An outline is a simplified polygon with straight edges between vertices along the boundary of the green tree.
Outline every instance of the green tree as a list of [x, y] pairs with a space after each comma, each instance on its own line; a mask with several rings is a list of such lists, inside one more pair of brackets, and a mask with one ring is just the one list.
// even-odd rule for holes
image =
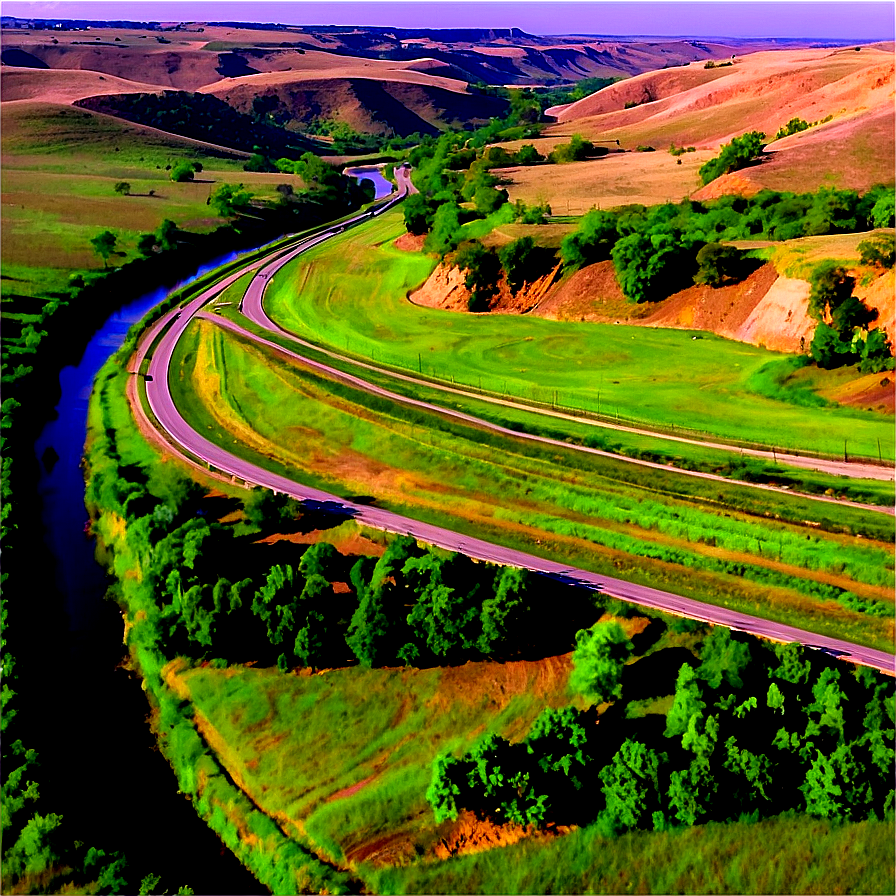
[[703, 184], [707, 184], [721, 175], [744, 168], [761, 155], [765, 147], [765, 136], [762, 132], [753, 131], [734, 138], [730, 143], [722, 145], [720, 155], [704, 164], [698, 171]]
[[539, 152], [533, 144], [524, 144], [516, 154], [514, 160], [517, 165], [525, 166], [534, 164], [538, 162], [544, 161], [545, 157]]
[[131, 190], [131, 185], [129, 182], [121, 181], [115, 183], [113, 190], [120, 195], [129, 195]]
[[458, 801], [464, 788], [466, 773], [465, 765], [450, 755], [439, 754], [434, 761], [430, 784], [426, 792], [426, 798], [434, 813], [436, 823], [440, 824], [445, 821], [453, 821], [457, 819], [459, 810]]
[[605, 817], [616, 831], [623, 831], [645, 826], [648, 821], [653, 822], [654, 814], [661, 811], [661, 787], [659, 779], [660, 766], [668, 760], [666, 754], [658, 754], [639, 741], [627, 739], [613, 757], [610, 763], [600, 771], [599, 776], [602, 783], [605, 803]]
[[472, 241], [459, 250], [454, 259], [454, 264], [465, 273], [464, 284], [471, 294], [468, 303], [468, 310], [475, 312], [487, 311], [491, 299], [497, 292], [501, 268], [498, 256], [494, 250], [485, 248], [479, 241]]
[[896, 238], [894, 234], [886, 233], [884, 234], [876, 234], [870, 238], [859, 243], [858, 248], [861, 260], [863, 264], [875, 266], [886, 269], [893, 268], [896, 261]]
[[431, 230], [436, 210], [422, 193], [409, 195], [402, 203], [402, 210], [406, 228], [410, 234], [419, 235], [427, 233]]
[[512, 294], [516, 295], [525, 284], [537, 279], [538, 273], [537, 265], [538, 257], [533, 238], [529, 236], [524, 236], [502, 247], [497, 253], [505, 273], [508, 285]]
[[106, 229], [90, 240], [95, 252], [103, 259], [104, 267], [107, 266], [108, 259], [114, 253], [117, 241], [117, 237], [115, 233]]
[[531, 576], [527, 570], [511, 567], [502, 567], [495, 581], [494, 596], [483, 601], [480, 614], [481, 634], [478, 647], [483, 654], [490, 655], [507, 648], [519, 635], [525, 623], [529, 608], [527, 596]]
[[695, 283], [719, 287], [736, 278], [739, 272], [741, 253], [734, 247], [712, 242], [702, 247], [696, 255], [698, 270], [694, 278]]
[[701, 664], [697, 670], [697, 675], [708, 683], [711, 688], [716, 689], [720, 687], [723, 680], [732, 687], [739, 688], [743, 687], [742, 675], [751, 661], [750, 645], [747, 640], [736, 640], [727, 626], [715, 626], [704, 642], [701, 654]]
[[228, 217], [244, 213], [249, 209], [253, 195], [244, 189], [242, 184], [237, 185], [226, 183], [219, 186], [210, 197], [209, 203], [221, 217]]
[[702, 694], [699, 679], [696, 672], [690, 664], [683, 664], [679, 670], [673, 702], [667, 715], [667, 725], [665, 731], [667, 738], [685, 733], [692, 717], [702, 714], [706, 707]]
[[192, 181], [194, 178], [194, 167], [189, 161], [182, 160], [173, 165], [170, 174], [170, 179], [174, 182], [178, 183]]
[[611, 251], [618, 240], [620, 235], [617, 228], [617, 216], [609, 212], [593, 209], [583, 216], [576, 232], [564, 238], [561, 245], [560, 254], [564, 264], [570, 266], [581, 266], [591, 264], [610, 258]]
[[589, 629], [579, 631], [576, 636], [576, 647], [572, 656], [573, 670], [570, 676], [570, 689], [602, 703], [618, 699], [622, 696], [622, 671], [626, 660], [633, 650], [631, 642], [617, 622], [596, 623]]
[[871, 211], [871, 222], [875, 228], [894, 227], [896, 224], [896, 194], [891, 190], [883, 194], [876, 202]]
[[427, 250], [443, 256], [457, 245], [460, 239], [460, 209], [456, 202], [449, 201], [440, 205], [436, 211], [433, 220], [432, 228], [426, 239], [425, 246]]

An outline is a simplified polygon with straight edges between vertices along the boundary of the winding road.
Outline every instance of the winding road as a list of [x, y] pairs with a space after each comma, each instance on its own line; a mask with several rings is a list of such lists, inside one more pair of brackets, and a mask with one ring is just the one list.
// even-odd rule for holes
[[[208, 288], [183, 307], [167, 312], [144, 334], [130, 369], [138, 370], [154, 344], [145, 379], [146, 396], [155, 421], [149, 420], [140, 401], [134, 401], [134, 413], [147, 425], [158, 428], [172, 447], [198, 465], [205, 464], [249, 485], [260, 485], [350, 516], [363, 525], [407, 536], [484, 561], [524, 568], [553, 577], [562, 582], [594, 589], [643, 606], [785, 642], [795, 641], [892, 674], [896, 673], [896, 658], [890, 654], [655, 589], [573, 567], [402, 516], [390, 511], [349, 501], [338, 496], [300, 484], [234, 456], [195, 431], [181, 416], [169, 391], [168, 380], [173, 352], [187, 325], [203, 306], [251, 269], [257, 271], [240, 306], [253, 321], [254, 309], [261, 308], [264, 289], [275, 271], [298, 254], [394, 205], [413, 189], [406, 169], [397, 169], [399, 188], [397, 194], [384, 204], [285, 249], [278, 249], [276, 257], [257, 260]], [[299, 356], [218, 317], [213, 320], [311, 366], [319, 366], [329, 375], [399, 400], [506, 432], [515, 437], [522, 435], [472, 417], [396, 395], [350, 375]], [[567, 443], [538, 438], [570, 449]]]

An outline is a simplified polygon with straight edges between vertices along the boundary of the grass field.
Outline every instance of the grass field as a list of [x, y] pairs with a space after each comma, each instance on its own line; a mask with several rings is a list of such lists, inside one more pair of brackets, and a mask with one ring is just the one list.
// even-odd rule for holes
[[[668, 152], [669, 144], [654, 144], [656, 152], [638, 152], [614, 153], [592, 161], [549, 166], [541, 165], [496, 170], [495, 174], [510, 181], [506, 188], [512, 201], [522, 200], [528, 204], [547, 201], [555, 214], [582, 214], [593, 207], [606, 209], [633, 204], [654, 205], [670, 202], [680, 202], [701, 186], [697, 170], [714, 154], [706, 150], [680, 155], [681, 164]], [[549, 151], [548, 146], [564, 140], [543, 140], [542, 154]], [[511, 144], [507, 144], [508, 152], [513, 151]]]
[[[164, 219], [171, 219], [182, 229], [205, 233], [223, 222], [206, 203], [212, 191], [222, 182], [241, 183], [261, 198], [274, 197], [276, 184], [290, 180], [289, 175], [244, 173], [241, 159], [229, 158], [181, 139], [71, 107], [27, 103], [2, 106], [3, 149], [2, 162], [2, 232], [4, 263], [3, 294], [33, 296], [65, 286], [70, 271], [103, 268], [103, 260], [92, 250], [89, 240], [107, 228], [118, 234], [117, 253], [108, 260], [111, 267], [121, 265], [135, 256], [139, 234], [155, 230]], [[172, 183], [166, 167], [183, 160], [202, 162], [203, 169], [192, 183]], [[132, 184], [130, 196], [115, 194], [114, 185], [121, 180]]]
[[349, 232], [291, 262], [275, 277], [265, 299], [269, 315], [290, 332], [349, 353], [499, 394], [551, 403], [556, 392], [559, 405], [618, 415], [622, 421], [698, 432], [776, 447], [841, 454], [845, 437], [854, 456], [878, 457], [878, 438], [885, 458], [894, 458], [892, 420], [870, 413], [843, 408], [803, 408], [759, 395], [750, 389], [749, 380], [765, 363], [785, 356], [704, 333], [698, 340], [688, 331], [558, 322], [526, 317], [513, 318], [465, 315], [415, 306], [405, 300], [406, 292], [424, 280], [434, 264], [432, 258], [396, 249], [390, 244], [405, 231], [399, 212], [391, 212], [375, 222]]
[[[763, 519], [770, 502], [742, 488], [648, 473], [641, 484], [622, 481], [632, 470], [620, 471], [621, 463], [522, 445], [474, 429], [447, 424], [318, 380], [253, 345], [227, 335], [208, 322], [196, 322], [179, 345], [170, 376], [175, 400], [195, 429], [235, 453], [278, 472], [340, 494], [374, 496], [382, 505], [481, 534], [608, 572], [624, 570], [626, 576], [647, 577], [654, 584], [816, 630], [823, 629], [885, 647], [892, 638], [893, 621], [852, 612], [832, 601], [830, 587], [848, 589], [876, 601], [891, 601], [892, 561], [887, 539], [889, 519], [857, 510], [853, 514], [865, 538], [808, 529], [801, 523], [829, 511], [802, 499], [781, 498], [797, 525]], [[742, 515], [729, 509], [745, 503], [754, 509]], [[837, 508], [839, 523], [846, 508]]]
[[[255, 803], [289, 830], [299, 830], [341, 866], [349, 866], [377, 893], [622, 893], [626, 892], [771, 893], [891, 892], [893, 879], [893, 821], [836, 824], [803, 816], [771, 818], [757, 823], [712, 824], [663, 833], [636, 832], [608, 841], [591, 826], [558, 835], [526, 838], [521, 831], [496, 832], [486, 851], [440, 860], [439, 839], [450, 835], [452, 823], [436, 826], [424, 798], [431, 763], [437, 752], [457, 752], [487, 731], [517, 740], [542, 708], [566, 704], [567, 657], [501, 664], [477, 663], [442, 669], [331, 670], [322, 675], [285, 676], [274, 670], [193, 668], [177, 676], [197, 710], [198, 726], [228, 771]], [[487, 835], [490, 826], [481, 824], [475, 833]]]

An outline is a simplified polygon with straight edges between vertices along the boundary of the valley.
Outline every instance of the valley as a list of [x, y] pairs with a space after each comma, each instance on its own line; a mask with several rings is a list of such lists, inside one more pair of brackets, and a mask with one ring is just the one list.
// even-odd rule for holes
[[[249, 878], [211, 868], [191, 880], [191, 822], [265, 892], [891, 892], [894, 735], [893, 41], [537, 35], [522, 29], [264, 25], [259, 23], [47, 22], [3, 16], [2, 82], [4, 540], [3, 872], [12, 892], [242, 892]], [[148, 826], [115, 825], [116, 782], [68, 783], [66, 772], [111, 697], [113, 665], [143, 692], [123, 709], [169, 765], [171, 793], [189, 801], [182, 856], [164, 857]], [[66, 394], [64, 366], [123, 300], [160, 284], [141, 320], [107, 341], [87, 400], [84, 502], [89, 522], [54, 522], [53, 539], [28, 559], [53, 465], [74, 463], [70, 448], [39, 435], [57, 393]], [[90, 688], [72, 699], [70, 756], [38, 708], [53, 699], [47, 647], [77, 671], [79, 638], [104, 645], [105, 672], [90, 665]], [[86, 535], [96, 541], [91, 596], [58, 591], [73, 577], [60, 545]], [[104, 619], [102, 633], [76, 631], [72, 619]], [[137, 776], [150, 751], [123, 748]]]

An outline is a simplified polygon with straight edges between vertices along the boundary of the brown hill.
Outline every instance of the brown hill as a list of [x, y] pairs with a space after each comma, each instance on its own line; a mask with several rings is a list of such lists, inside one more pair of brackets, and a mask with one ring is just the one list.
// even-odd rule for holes
[[[864, 189], [876, 182], [893, 180], [893, 142], [894, 62], [892, 51], [866, 47], [859, 50], [806, 50], [757, 53], [740, 59], [732, 66], [688, 72], [654, 72], [608, 88], [559, 111], [560, 123], [546, 130], [547, 143], [555, 143], [575, 133], [598, 139], [619, 139], [624, 147], [647, 143], [659, 148], [673, 144], [712, 149], [746, 131], [759, 130], [771, 136], [794, 116], [813, 123], [832, 115], [833, 121], [769, 145], [770, 161], [740, 173], [759, 188], [814, 189], [823, 184]], [[638, 102], [638, 95], [649, 101], [625, 110], [625, 102]]]
[[[632, 304], [626, 301], [616, 279], [611, 261], [605, 261], [586, 267], [559, 281], [557, 270], [511, 297], [504, 283], [488, 310], [501, 313], [524, 313], [555, 320], [628, 324], [713, 332], [727, 338], [783, 352], [804, 352], [812, 339], [816, 323], [808, 314], [809, 282], [779, 275], [772, 263], [763, 264], [741, 282], [718, 288], [694, 284], [658, 303]], [[408, 297], [416, 304], [465, 312], [470, 293], [463, 285], [463, 274], [457, 268], [440, 264], [422, 287]], [[893, 342], [894, 314], [894, 274], [890, 271], [873, 278], [855, 293], [880, 315], [872, 327], [881, 327]]]
[[361, 75], [340, 70], [339, 74], [280, 72], [235, 79], [205, 88], [200, 92], [211, 93], [243, 112], [250, 111], [256, 96], [276, 97], [290, 121], [307, 122], [319, 118], [341, 120], [359, 132], [408, 134], [418, 132], [431, 133], [446, 126], [459, 126], [466, 122], [485, 124], [492, 118], [505, 114], [506, 102], [495, 97], [466, 93], [462, 83], [416, 71], [400, 69], [362, 69], [363, 63], [353, 69]]
[[40, 69], [3, 66], [0, 70], [0, 89], [4, 103], [22, 101], [35, 101], [49, 103], [68, 104], [88, 96], [140, 92], [158, 92], [161, 88], [151, 84], [141, 83], [91, 71], [75, 71], [55, 69]]

